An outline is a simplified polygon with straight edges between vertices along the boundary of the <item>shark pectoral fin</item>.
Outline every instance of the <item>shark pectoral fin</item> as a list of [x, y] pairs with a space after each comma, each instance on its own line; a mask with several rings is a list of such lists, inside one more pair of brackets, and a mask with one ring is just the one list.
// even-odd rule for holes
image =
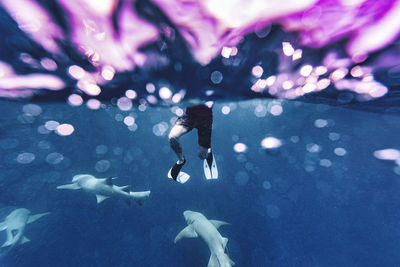
[[198, 237], [198, 235], [195, 231], [193, 227], [190, 225], [189, 225], [186, 227], [175, 237], [174, 242], [175, 243], [176, 243], [181, 239], [186, 237], [187, 238], [194, 238]]
[[228, 243], [228, 238], [222, 237], [222, 244], [224, 251], [226, 249], [227, 241]]
[[45, 212], [47, 213], [42, 213], [34, 215], [29, 216], [27, 223], [31, 223], [46, 215], [50, 214], [50, 212]]
[[110, 198], [108, 196], [98, 195], [96, 195], [97, 201], [98, 204], [105, 200], [105, 199]]
[[6, 222], [2, 222], [1, 224], [0, 222], [0, 231], [2, 231], [6, 229], [7, 227], [7, 226]]
[[215, 227], [216, 228], [218, 229], [220, 226], [230, 224], [228, 223], [223, 221], [215, 220], [209, 220], [209, 222], [213, 224]]
[[4, 248], [3, 247], [11, 246], [13, 243], [13, 239], [9, 239], [0, 247]]
[[57, 189], [66, 189], [75, 190], [80, 189], [80, 186], [78, 184], [74, 183], [75, 184], [70, 184], [58, 186], [57, 185]]
[[218, 259], [216, 255], [212, 253], [209, 260], [207, 267], [220, 267], [220, 265]]
[[24, 236], [21, 241], [20, 244], [22, 244], [26, 243], [30, 241], [30, 239], [28, 239], [28, 238]]

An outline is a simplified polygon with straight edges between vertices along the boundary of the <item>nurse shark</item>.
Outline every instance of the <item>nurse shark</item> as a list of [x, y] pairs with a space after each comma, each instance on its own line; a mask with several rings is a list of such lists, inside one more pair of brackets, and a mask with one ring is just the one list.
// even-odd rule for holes
[[225, 252], [228, 239], [221, 236], [217, 229], [222, 225], [228, 224], [226, 222], [214, 220], [209, 220], [201, 213], [188, 210], [183, 212], [183, 214], [188, 225], [175, 237], [174, 243], [185, 237], [194, 238], [199, 236], [205, 241], [209, 248], [211, 255], [209, 260], [208, 267], [229, 267], [235, 264], [234, 263]]
[[112, 177], [106, 178], [97, 178], [91, 175], [87, 174], [80, 174], [74, 176], [72, 180], [73, 184], [62, 185], [57, 187], [57, 189], [65, 189], [76, 190], [81, 189], [85, 191], [96, 195], [97, 203], [100, 203], [106, 199], [112, 197], [118, 197], [126, 199], [128, 204], [130, 204], [130, 200], [134, 200], [141, 206], [149, 196], [151, 191], [133, 192], [130, 191], [130, 186], [117, 186], [112, 183]]
[[7, 238], [6, 242], [1, 246], [2, 250], [0, 255], [3, 255], [8, 252], [18, 244], [23, 244], [30, 241], [27, 237], [24, 236], [25, 229], [27, 225], [37, 220], [46, 215], [50, 214], [49, 212], [32, 215], [28, 209], [24, 208], [19, 208], [14, 210], [6, 217], [5, 221], [0, 223], [0, 231], [6, 230]]

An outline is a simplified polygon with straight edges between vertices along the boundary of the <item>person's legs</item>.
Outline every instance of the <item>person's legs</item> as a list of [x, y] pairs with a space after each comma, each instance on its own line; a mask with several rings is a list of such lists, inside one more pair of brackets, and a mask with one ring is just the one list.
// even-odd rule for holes
[[208, 116], [203, 118], [202, 118], [199, 123], [200, 124], [198, 128], [198, 145], [199, 143], [198, 154], [199, 158], [202, 160], [206, 159], [211, 152], [211, 144], [212, 124], [212, 116]]
[[171, 130], [169, 134], [169, 139], [170, 145], [172, 149], [176, 154], [178, 158], [178, 163], [180, 164], [184, 162], [184, 158], [181, 143], [180, 145], [179, 138], [182, 136], [187, 133], [191, 130], [190, 128], [182, 125], [175, 124]]

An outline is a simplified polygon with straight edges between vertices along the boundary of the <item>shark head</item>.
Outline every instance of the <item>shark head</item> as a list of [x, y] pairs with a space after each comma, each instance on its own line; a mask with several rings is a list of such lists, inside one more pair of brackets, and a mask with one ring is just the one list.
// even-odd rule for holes
[[183, 215], [187, 223], [188, 224], [192, 224], [198, 217], [200, 213], [188, 210], [187, 210], [183, 212]]
[[72, 182], [75, 183], [79, 183], [81, 181], [88, 179], [93, 178], [93, 176], [86, 174], [78, 174], [80, 175], [76, 175], [72, 178]]

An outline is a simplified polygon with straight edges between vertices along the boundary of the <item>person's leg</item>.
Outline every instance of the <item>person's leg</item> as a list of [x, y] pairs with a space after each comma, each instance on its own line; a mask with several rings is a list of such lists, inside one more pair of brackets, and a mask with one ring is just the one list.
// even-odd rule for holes
[[212, 124], [212, 116], [208, 116], [204, 118], [203, 117], [200, 123], [201, 127], [198, 127], [198, 145], [199, 143], [198, 154], [199, 158], [202, 160], [206, 159], [211, 152], [211, 144]]
[[182, 147], [179, 141], [179, 138], [190, 131], [190, 128], [182, 125], [175, 124], [171, 130], [169, 134], [169, 139], [170, 145], [172, 149], [176, 154], [178, 158], [178, 164], [180, 164], [184, 162], [184, 158], [183, 154]]

